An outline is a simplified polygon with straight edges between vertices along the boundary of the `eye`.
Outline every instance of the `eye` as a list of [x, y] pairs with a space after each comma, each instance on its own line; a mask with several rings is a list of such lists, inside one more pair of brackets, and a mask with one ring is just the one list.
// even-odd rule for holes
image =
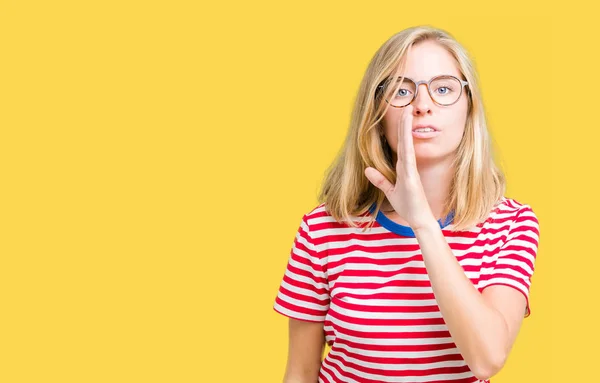
[[409, 95], [411, 93], [410, 90], [401, 88], [401, 89], [398, 90], [397, 96], [401, 97], [405, 97]]
[[[451, 92], [452, 90], [451, 88], [447, 87], [440, 87], [435, 90], [441, 95], [445, 95]], [[441, 93], [440, 91], [441, 89]]]

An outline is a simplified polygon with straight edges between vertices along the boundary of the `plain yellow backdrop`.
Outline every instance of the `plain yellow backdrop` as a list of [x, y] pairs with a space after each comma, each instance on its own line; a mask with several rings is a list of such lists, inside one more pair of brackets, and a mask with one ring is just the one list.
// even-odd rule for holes
[[371, 57], [389, 36], [412, 25], [427, 24], [446, 29], [469, 49], [478, 71], [497, 155], [508, 179], [507, 195], [532, 206], [540, 221], [540, 245], [531, 294], [532, 316], [526, 319], [507, 364], [494, 383], [600, 381], [596, 369], [599, 252], [597, 239], [598, 91], [595, 12], [570, 2], [562, 8], [541, 2], [340, 2], [57, 1], [1, 1], [0, 18], [0, 382], [281, 382], [287, 353], [287, 319], [271, 310], [301, 216], [314, 207], [323, 174], [343, 142], [358, 84]]

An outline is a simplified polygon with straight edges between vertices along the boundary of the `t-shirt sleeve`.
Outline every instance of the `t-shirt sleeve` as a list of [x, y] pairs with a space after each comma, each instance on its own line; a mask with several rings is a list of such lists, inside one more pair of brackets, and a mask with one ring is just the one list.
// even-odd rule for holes
[[275, 311], [288, 317], [296, 319], [317, 322], [325, 321], [330, 302], [328, 282], [323, 264], [324, 260], [318, 251], [310, 231], [306, 215], [304, 215], [297, 231], [289, 257], [286, 269], [273, 307]]
[[539, 243], [539, 223], [536, 215], [529, 205], [523, 205], [517, 213], [516, 217], [511, 223], [506, 240], [497, 253], [492, 257], [492, 263], [480, 277], [479, 290], [482, 291], [486, 288], [493, 285], [505, 285], [517, 289], [526, 297], [526, 309], [523, 317], [527, 317], [531, 314], [529, 298], [529, 294]]

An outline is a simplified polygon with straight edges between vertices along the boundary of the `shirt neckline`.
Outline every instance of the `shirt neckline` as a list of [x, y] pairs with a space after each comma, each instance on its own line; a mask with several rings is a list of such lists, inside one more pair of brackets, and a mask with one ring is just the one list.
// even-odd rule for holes
[[[380, 210], [376, 216], [376, 220], [381, 226], [394, 233], [402, 236], [411, 237], [416, 237], [416, 235], [410, 226], [408, 226], [397, 223], [390, 219]], [[453, 221], [455, 213], [454, 210], [447, 215], [445, 219], [440, 219], [437, 221], [441, 229], [443, 229], [450, 225]], [[371, 214], [375, 211], [376, 205], [377, 204], [373, 204], [369, 209]]]

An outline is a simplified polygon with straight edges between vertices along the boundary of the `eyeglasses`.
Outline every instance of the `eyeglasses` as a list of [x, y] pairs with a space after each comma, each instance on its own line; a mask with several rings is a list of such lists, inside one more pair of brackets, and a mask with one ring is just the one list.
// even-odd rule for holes
[[[417, 96], [420, 84], [426, 84], [429, 93], [433, 101], [437, 104], [443, 106], [448, 106], [457, 102], [462, 94], [463, 89], [469, 82], [459, 79], [454, 76], [448, 75], [440, 75], [432, 78], [428, 81], [420, 81], [416, 82], [411, 79], [406, 77], [397, 79], [397, 87], [400, 86], [396, 94], [389, 97], [391, 100], [386, 99], [387, 103], [394, 107], [399, 108], [407, 106], [415, 100]], [[388, 88], [390, 79], [386, 79], [377, 88], [381, 95]]]

